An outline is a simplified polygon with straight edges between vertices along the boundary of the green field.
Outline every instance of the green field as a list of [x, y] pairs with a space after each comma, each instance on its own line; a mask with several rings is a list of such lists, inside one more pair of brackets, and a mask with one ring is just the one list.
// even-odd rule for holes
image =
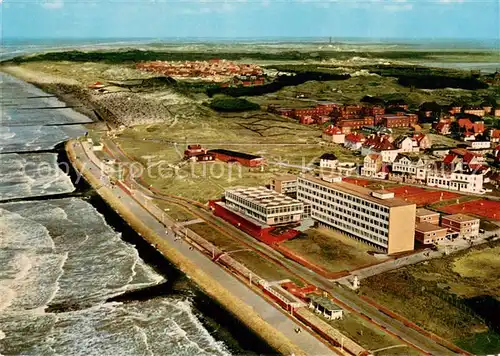
[[[486, 325], [487, 320], [498, 323], [494, 316], [500, 302], [500, 283], [498, 277], [499, 266], [497, 257], [500, 252], [498, 243], [487, 244], [442, 258], [429, 261], [365, 279], [361, 284], [361, 292], [409, 319], [419, 325], [472, 352], [480, 354], [498, 352], [500, 345], [500, 336]], [[479, 305], [469, 303], [476, 298], [483, 298], [488, 295], [490, 300], [498, 305], [491, 307], [489, 312]]]
[[287, 241], [282, 244], [307, 260], [331, 272], [338, 272], [352, 269], [371, 264], [374, 264], [383, 261], [367, 253], [376, 250], [362, 243], [331, 230], [321, 228], [319, 229], [311, 229], [293, 239]]

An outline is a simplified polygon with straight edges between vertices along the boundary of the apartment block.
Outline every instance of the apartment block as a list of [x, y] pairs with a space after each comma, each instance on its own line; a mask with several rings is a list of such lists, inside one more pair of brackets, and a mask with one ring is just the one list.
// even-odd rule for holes
[[331, 177], [322, 179], [308, 175], [298, 176], [297, 183], [297, 199], [311, 206], [311, 217], [324, 226], [341, 231], [352, 237], [379, 248], [390, 254], [413, 250], [414, 246], [414, 231], [416, 212], [416, 205], [394, 198], [394, 193], [386, 191], [374, 191], [342, 181], [340, 177]]
[[264, 187], [240, 187], [225, 191], [225, 202], [228, 209], [238, 212], [265, 225], [277, 225], [291, 223], [295, 223], [300, 221], [304, 212], [304, 206], [302, 202]]
[[459, 237], [466, 238], [477, 237], [479, 234], [480, 220], [476, 218], [463, 214], [453, 214], [455, 215], [442, 216], [441, 227], [446, 228], [459, 233]]

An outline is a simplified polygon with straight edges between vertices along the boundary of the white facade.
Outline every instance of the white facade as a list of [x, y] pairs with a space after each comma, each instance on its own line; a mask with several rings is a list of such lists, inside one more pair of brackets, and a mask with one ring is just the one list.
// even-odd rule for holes
[[413, 160], [405, 156], [395, 160], [392, 166], [392, 172], [395, 174], [406, 174], [411, 176], [416, 179], [421, 180], [426, 180], [426, 166], [422, 159]]
[[471, 142], [471, 148], [474, 149], [489, 149], [491, 146], [491, 142], [489, 141], [475, 141]]
[[376, 177], [379, 175], [381, 168], [382, 164], [381, 160], [381, 156], [377, 154], [371, 154], [373, 155], [369, 155], [364, 158], [363, 166], [361, 169], [361, 174], [362, 176], [371, 177]]
[[264, 187], [242, 187], [225, 191], [225, 202], [227, 207], [233, 210], [241, 213], [264, 224], [271, 225], [276, 225], [296, 222], [300, 221], [304, 210], [303, 203], [297, 200], [268, 189]]
[[484, 178], [484, 174], [474, 174], [457, 171], [455, 172], [428, 172], [426, 181], [426, 185], [428, 186], [451, 190], [480, 194], [484, 194], [487, 190], [483, 189]]
[[392, 163], [396, 158], [399, 153], [399, 149], [389, 150], [374, 150], [370, 147], [365, 147], [364, 145], [361, 149], [361, 154], [362, 156], [366, 156], [370, 154], [380, 154], [382, 157], [382, 162], [387, 163]]
[[320, 161], [320, 167], [323, 168], [327, 168], [334, 169], [337, 167], [338, 161], [338, 160], [325, 159], [321, 158]]
[[399, 149], [399, 152], [404, 153], [418, 152], [419, 148], [416, 142], [416, 141], [409, 137], [405, 137], [403, 140], [399, 141], [397, 145]]

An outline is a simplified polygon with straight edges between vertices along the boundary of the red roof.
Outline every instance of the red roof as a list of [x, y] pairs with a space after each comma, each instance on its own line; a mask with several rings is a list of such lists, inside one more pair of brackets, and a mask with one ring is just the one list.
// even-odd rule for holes
[[370, 147], [371, 147], [375, 150], [380, 151], [389, 150], [393, 150], [395, 149], [394, 145], [390, 142], [387, 136], [386, 137], [380, 136], [375, 136], [366, 141], [364, 145]]
[[449, 164], [453, 162], [457, 156], [453, 154], [449, 154], [443, 159], [443, 163], [445, 164]]
[[353, 132], [355, 133], [351, 133], [347, 135], [346, 134], [345, 141], [356, 142], [361, 142], [365, 140], [365, 136], [361, 133], [359, 133]]
[[491, 133], [490, 137], [493, 138], [499, 138], [500, 140], [500, 130], [498, 129], [493, 129], [492, 131], [491, 129]]
[[368, 157], [374, 161], [378, 160], [380, 158], [380, 154], [369, 154]]
[[413, 139], [415, 139], [419, 145], [420, 143], [426, 136], [425, 134], [421, 133], [413, 135]]
[[342, 130], [333, 125], [329, 125], [323, 132], [324, 134], [331, 135], [337, 135], [342, 134]]
[[469, 152], [467, 153], [463, 156], [463, 162], [464, 162], [468, 164], [476, 157], [478, 156], [473, 154]]

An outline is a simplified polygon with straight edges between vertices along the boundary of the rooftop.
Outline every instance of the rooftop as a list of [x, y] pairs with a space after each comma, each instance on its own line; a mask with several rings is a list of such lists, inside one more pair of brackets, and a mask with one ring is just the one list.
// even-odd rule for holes
[[234, 151], [223, 149], [212, 149], [208, 151], [208, 153], [212, 153], [217, 154], [217, 153], [235, 157], [245, 159], [251, 160], [256, 159], [262, 159], [262, 157], [250, 154]]
[[457, 222], [469, 222], [478, 220], [480, 220], [476, 218], [468, 215], [462, 214], [453, 214], [455, 215], [450, 215], [443, 217], [445, 218], [452, 221]]
[[416, 216], [419, 217], [427, 216], [432, 215], [440, 215], [438, 214], [440, 213], [436, 212], [423, 208], [418, 208], [416, 211]]
[[226, 194], [231, 193], [245, 200], [260, 206], [265, 207], [273, 207], [290, 205], [294, 204], [298, 204], [303, 205], [300, 201], [266, 188], [267, 187], [237, 187], [230, 189], [226, 190]]
[[326, 297], [314, 295], [310, 296], [311, 301], [312, 301], [320, 305], [327, 310], [333, 311], [338, 310], [342, 310], [342, 308], [337, 305], [330, 299]]
[[306, 175], [300, 176], [305, 179], [319, 184], [325, 186], [341, 191], [378, 204], [384, 206], [389, 207], [395, 207], [415, 205], [414, 203], [410, 203], [398, 198], [384, 199], [380, 199], [372, 196], [372, 190], [353, 184], [344, 181], [338, 182], [328, 182], [310, 175], [304, 174]]
[[290, 174], [286, 175], [283, 175], [277, 176], [272, 179], [275, 181], [282, 181], [280, 182], [287, 181], [293, 181], [297, 180], [297, 176], [295, 175]]
[[325, 160], [333, 160], [333, 161], [337, 160], [337, 158], [334, 154], [330, 153], [324, 153], [321, 157], [320, 155], [320, 159]]
[[415, 227], [415, 231], [423, 232], [424, 233], [438, 231], [447, 230], [447, 228], [444, 228], [437, 225], [426, 222], [420, 222], [422, 223], [417, 223]]

